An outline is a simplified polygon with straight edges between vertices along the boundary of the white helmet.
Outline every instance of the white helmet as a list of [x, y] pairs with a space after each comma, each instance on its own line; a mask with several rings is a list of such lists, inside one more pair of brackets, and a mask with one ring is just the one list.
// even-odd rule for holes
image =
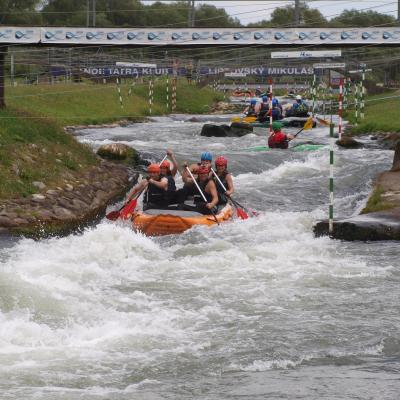
[[302, 96], [300, 95], [296, 95], [296, 100], [302, 100]]

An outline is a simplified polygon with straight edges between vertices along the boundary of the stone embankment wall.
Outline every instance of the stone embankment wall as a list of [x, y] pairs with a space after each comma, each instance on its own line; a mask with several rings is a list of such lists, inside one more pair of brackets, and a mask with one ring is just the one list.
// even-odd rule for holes
[[129, 168], [124, 165], [120, 165], [101, 160], [99, 165], [83, 172], [79, 179], [54, 188], [47, 188], [42, 184], [40, 188], [41, 192], [26, 198], [22, 198], [0, 202], [0, 233], [21, 233], [34, 236], [65, 232], [79, 227], [103, 215], [108, 204], [123, 196], [133, 183], [132, 176], [130, 181]]

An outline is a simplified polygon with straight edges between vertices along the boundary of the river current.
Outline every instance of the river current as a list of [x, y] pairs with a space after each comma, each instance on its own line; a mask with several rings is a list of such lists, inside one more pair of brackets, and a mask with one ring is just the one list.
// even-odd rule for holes
[[[198, 135], [205, 120], [225, 118], [201, 116], [202, 122], [188, 122], [189, 116], [176, 115], [122, 128], [82, 130], [76, 138], [96, 148], [104, 143], [118, 141], [131, 145], [153, 161], [161, 161], [167, 148], [173, 148], [179, 161], [197, 161], [203, 150], [227, 157], [234, 177], [237, 200], [258, 211], [260, 216], [243, 221], [238, 220], [211, 228], [195, 228], [181, 235], [150, 238], [134, 232], [126, 225], [111, 223], [106, 219], [78, 234], [35, 241], [28, 239], [0, 238], [0, 399], [82, 400], [235, 399], [398, 399], [400, 391], [400, 285], [399, 246], [396, 242], [351, 243], [313, 237], [312, 226], [319, 219], [326, 218], [328, 206], [329, 148], [306, 152], [283, 151], [251, 152], [243, 149], [265, 144], [265, 128], [242, 138], [203, 138]], [[359, 211], [365, 203], [374, 176], [391, 165], [393, 152], [369, 148], [355, 150], [335, 149], [335, 216], [349, 216]], [[310, 140], [328, 144], [328, 128], [320, 127], [299, 135], [298, 142]]]

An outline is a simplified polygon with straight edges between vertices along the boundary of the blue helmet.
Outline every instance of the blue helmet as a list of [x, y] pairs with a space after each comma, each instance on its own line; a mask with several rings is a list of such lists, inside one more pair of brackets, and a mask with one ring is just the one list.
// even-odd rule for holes
[[272, 105], [274, 106], [278, 105], [278, 101], [275, 97], [272, 101]]
[[262, 96], [262, 100], [263, 102], [267, 102], [269, 99], [269, 97], [267, 96]]
[[251, 105], [256, 105], [257, 101], [256, 99], [252, 99], [250, 102]]
[[212, 159], [212, 154], [210, 152], [206, 151], [201, 154], [201, 161], [210, 161], [211, 163]]

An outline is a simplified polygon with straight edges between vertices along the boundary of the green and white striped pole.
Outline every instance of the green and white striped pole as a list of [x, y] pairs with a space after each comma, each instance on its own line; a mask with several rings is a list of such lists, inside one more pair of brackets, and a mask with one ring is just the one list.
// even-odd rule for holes
[[355, 121], [356, 125], [358, 124], [359, 120], [359, 87], [357, 82], [355, 82], [355, 98], [354, 102], [355, 106]]
[[361, 92], [360, 111], [360, 117], [362, 121], [365, 117], [365, 91], [366, 93], [365, 86], [365, 64], [362, 65], [362, 69], [361, 84], [360, 82], [361, 88]]
[[334, 141], [335, 143], [334, 136], [334, 125], [331, 121], [330, 126], [330, 154], [329, 161], [330, 159], [329, 187], [329, 234], [332, 235], [333, 233], [333, 215], [334, 187]]

